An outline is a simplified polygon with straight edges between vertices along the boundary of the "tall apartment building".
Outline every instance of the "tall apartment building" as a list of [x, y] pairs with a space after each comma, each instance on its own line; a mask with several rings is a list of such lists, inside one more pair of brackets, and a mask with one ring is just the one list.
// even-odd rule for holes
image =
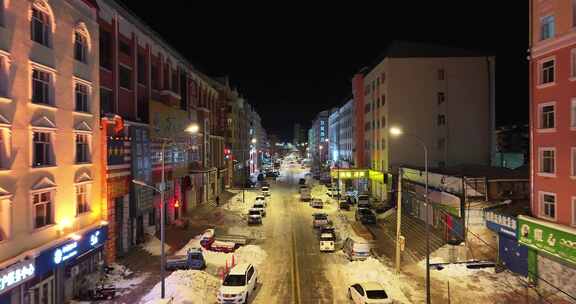
[[531, 171], [532, 185], [531, 205], [532, 217], [520, 217], [518, 221], [519, 242], [529, 247], [528, 258], [529, 275], [543, 288], [556, 292], [558, 288], [576, 297], [576, 217], [576, 96], [575, 92], [576, 66], [576, 3], [572, 1], [549, 0], [541, 1], [531, 0], [530, 94]]
[[0, 303], [63, 303], [80, 292], [82, 279], [96, 271], [103, 258], [103, 245], [107, 235], [107, 223], [101, 221], [106, 215], [106, 205], [102, 203], [101, 194], [99, 102], [98, 40], [97, 7], [92, 1], [44, 0], [4, 1], [0, 3], [0, 276]]
[[339, 158], [339, 146], [340, 124], [340, 118], [339, 116], [340, 112], [340, 108], [336, 108], [331, 111], [328, 121], [328, 145], [327, 143], [328, 151], [328, 159], [332, 165], [337, 165]]
[[349, 99], [339, 110], [339, 136], [338, 145], [339, 149], [338, 154], [341, 167], [348, 168], [354, 165], [353, 150], [354, 152], [354, 130], [355, 126], [354, 113], [354, 101]]
[[[357, 124], [358, 128], [362, 128], [364, 135], [364, 152], [363, 160], [368, 168], [385, 173], [393, 173], [401, 165], [424, 167], [424, 153], [418, 142], [411, 138], [410, 134], [417, 136], [428, 146], [428, 158], [430, 167], [441, 167], [467, 164], [488, 165], [490, 161], [494, 95], [493, 87], [494, 71], [494, 59], [476, 52], [425, 44], [395, 41], [389, 45], [382, 58], [378, 63], [354, 77], [354, 85], [364, 84], [362, 90], [356, 87], [355, 97], [356, 111], [363, 114], [363, 125]], [[381, 182], [376, 182], [371, 185], [372, 193], [376, 198], [386, 200], [391, 187]], [[397, 126], [403, 129], [406, 135], [396, 139], [389, 138], [389, 126]], [[361, 90], [364, 96], [357, 96]], [[362, 152], [356, 146], [356, 153]]]

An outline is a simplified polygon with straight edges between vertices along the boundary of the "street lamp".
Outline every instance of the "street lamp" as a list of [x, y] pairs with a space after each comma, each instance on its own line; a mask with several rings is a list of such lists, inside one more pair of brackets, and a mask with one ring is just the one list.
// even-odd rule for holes
[[[160, 155], [161, 159], [161, 182], [159, 188], [156, 188], [145, 183], [145, 182], [133, 179], [132, 182], [137, 185], [151, 189], [159, 193], [160, 195], [160, 209], [161, 251], [161, 269], [160, 273], [161, 279], [161, 298], [164, 299], [165, 295], [165, 266], [166, 262], [165, 251], [165, 203], [164, 199], [165, 193], [165, 149], [167, 144], [170, 139], [168, 138], [162, 138], [161, 153]], [[200, 127], [196, 124], [190, 124], [185, 130], [187, 133], [194, 134], [198, 133]]]
[[[412, 134], [404, 134], [401, 128], [397, 127], [391, 127], [389, 131], [392, 136], [397, 137], [401, 135], [406, 135], [413, 138], [417, 140], [422, 147], [424, 151], [425, 173], [425, 192], [424, 196], [425, 202], [425, 218], [426, 216], [425, 222], [426, 226], [425, 228], [426, 250], [426, 303], [431, 304], [430, 293], [430, 261], [429, 218], [428, 190], [428, 148], [425, 142], [419, 137]], [[397, 232], [397, 244], [396, 242], [397, 250], [397, 255], [399, 252], [400, 241], [399, 236], [400, 230], [398, 227]], [[398, 212], [398, 222], [400, 222], [401, 215], [400, 212], [400, 208], [401, 202], [399, 202]], [[401, 192], [401, 189], [398, 189], [399, 193]], [[399, 254], [397, 259], [398, 260]]]

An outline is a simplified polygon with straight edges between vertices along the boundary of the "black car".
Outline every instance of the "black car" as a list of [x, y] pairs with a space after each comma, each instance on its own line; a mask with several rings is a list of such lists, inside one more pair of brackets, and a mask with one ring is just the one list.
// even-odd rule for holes
[[355, 215], [355, 219], [363, 224], [376, 224], [376, 217], [373, 212], [369, 209], [365, 208], [358, 208], [356, 211]]
[[263, 181], [265, 177], [264, 178], [264, 174], [260, 173], [259, 175], [258, 173], [257, 180], [259, 181]]
[[306, 182], [305, 178], [300, 178], [299, 181], [299, 185], [305, 185], [306, 183]]
[[344, 200], [341, 200], [339, 204], [339, 208], [342, 210], [347, 210], [349, 211], [351, 207], [351, 204]]

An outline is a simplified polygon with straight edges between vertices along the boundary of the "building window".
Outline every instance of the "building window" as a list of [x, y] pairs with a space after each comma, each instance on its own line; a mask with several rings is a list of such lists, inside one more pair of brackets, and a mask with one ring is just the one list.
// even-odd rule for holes
[[540, 148], [539, 151], [539, 167], [539, 171], [541, 174], [548, 175], [553, 175], [556, 173], [555, 170], [555, 148]]
[[143, 54], [139, 53], [137, 57], [138, 81], [138, 83], [142, 84], [146, 84], [146, 62], [145, 58]]
[[36, 69], [33, 69], [32, 76], [32, 102], [40, 104], [45, 104], [50, 105], [51, 103], [50, 97], [51, 79], [51, 74], [47, 72]]
[[572, 0], [571, 3], [572, 1], [572, 27], [576, 27], [576, 0]]
[[87, 189], [88, 186], [85, 183], [84, 185], [80, 185], [76, 186], [76, 197], [77, 215], [79, 215], [90, 211], [88, 200]]
[[33, 166], [36, 167], [52, 165], [53, 164], [52, 159], [51, 133], [45, 132], [34, 132], [33, 135]]
[[576, 177], [576, 147], [572, 147], [571, 150], [571, 175], [572, 177]]
[[540, 192], [541, 210], [541, 215], [548, 218], [553, 219], [557, 218], [556, 217], [555, 209], [556, 201], [556, 194], [543, 192]]
[[540, 118], [540, 123], [539, 121], [540, 127], [539, 125], [540, 129], [554, 129], [555, 127], [555, 104], [553, 103], [548, 103], [544, 104], [540, 104], [539, 106]]
[[114, 113], [114, 100], [112, 90], [110, 90], [106, 88], [101, 88], [100, 91], [100, 102], [101, 114], [112, 113]]
[[120, 65], [119, 70], [119, 79], [120, 87], [130, 90], [132, 87], [132, 71], [128, 68]]
[[571, 127], [572, 129], [576, 129], [576, 98], [573, 98], [571, 101], [571, 121]]
[[440, 138], [439, 140], [438, 138], [437, 146], [438, 150], [443, 150], [445, 149], [445, 145], [446, 141], [445, 138]]
[[75, 33], [74, 54], [74, 58], [78, 61], [85, 63], [87, 62], [88, 48], [88, 41], [87, 37], [83, 34], [77, 31]]
[[381, 126], [383, 128], [387, 127], [386, 126], [386, 120], [385, 116], [382, 116], [381, 121], [382, 119]]
[[124, 54], [128, 56], [131, 56], [131, 46], [126, 42], [121, 39], [119, 39], [119, 51]]
[[90, 135], [84, 134], [76, 134], [76, 163], [86, 163], [90, 162], [89, 136]]
[[571, 201], [572, 213], [572, 225], [575, 226], [576, 226], [576, 197], [572, 197]]
[[52, 193], [48, 191], [48, 192], [37, 193], [33, 195], [34, 217], [34, 228], [37, 229], [41, 228], [45, 226], [53, 224], [53, 214]]
[[82, 112], [89, 112], [88, 102], [89, 90], [88, 86], [85, 85], [80, 83], [76, 83], [75, 86], [75, 111]]
[[550, 59], [541, 63], [540, 84], [545, 84], [554, 83], [555, 79], [555, 61], [554, 59]]
[[110, 70], [112, 69], [112, 40], [111, 33], [101, 28], [100, 29], [99, 38], [100, 66]]
[[385, 144], [386, 142], [384, 138], [382, 138], [381, 141], [381, 149], [384, 150], [385, 150]]
[[541, 40], [549, 39], [550, 38], [554, 37], [555, 31], [555, 19], [553, 15], [549, 15], [551, 16], [546, 16], [541, 18], [540, 22], [541, 22], [540, 32], [541, 32], [540, 36]]
[[43, 11], [36, 7], [32, 7], [31, 30], [31, 39], [34, 41], [47, 47], [50, 47], [50, 38], [51, 32], [50, 17], [47, 12]]
[[438, 92], [437, 95], [437, 102], [439, 105], [445, 102], [445, 93], [443, 92]]
[[439, 115], [438, 116], [438, 120], [437, 122], [438, 126], [441, 126], [446, 124], [446, 119], [445, 115], [441, 114]]
[[438, 80], [444, 80], [445, 78], [445, 70], [443, 69], [438, 69]]
[[172, 91], [177, 93], [179, 88], [178, 87], [179, 82], [178, 79], [178, 72], [179, 71], [175, 70], [173, 71], [172, 72], [171, 87]]
[[160, 86], [159, 79], [159, 72], [158, 68], [156, 64], [152, 64], [151, 67], [151, 76], [152, 88], [156, 90], [159, 90]]
[[572, 78], [576, 78], [576, 49], [571, 49], [570, 54], [570, 77]]

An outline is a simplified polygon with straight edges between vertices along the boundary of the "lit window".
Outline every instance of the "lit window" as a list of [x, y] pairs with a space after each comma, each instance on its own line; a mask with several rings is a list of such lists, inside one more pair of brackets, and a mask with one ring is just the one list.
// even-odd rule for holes
[[40, 104], [51, 104], [50, 96], [51, 94], [51, 74], [47, 72], [36, 69], [34, 69], [32, 73], [32, 102]]
[[76, 134], [76, 163], [86, 163], [90, 161], [89, 140], [89, 135], [85, 134]]
[[51, 133], [45, 132], [33, 132], [33, 152], [34, 156], [33, 161], [33, 166], [37, 167], [42, 166], [53, 165], [52, 157]]
[[540, 79], [540, 84], [543, 84], [554, 83], [555, 79], [555, 61], [556, 60], [552, 59], [541, 63], [540, 70], [541, 68]]
[[542, 41], [543, 40], [548, 39], [554, 37], [555, 33], [555, 20], [554, 16], [550, 15], [551, 16], [546, 16], [542, 18], [541, 19], [541, 25], [540, 29], [541, 33], [540, 37]]
[[554, 129], [555, 127], [555, 104], [553, 103], [545, 103], [547, 104], [543, 104], [539, 105], [540, 115], [540, 129]]
[[77, 215], [88, 212], [90, 211], [89, 206], [87, 194], [87, 185], [80, 185], [76, 186], [76, 199], [77, 211]]
[[77, 31], [75, 33], [74, 54], [75, 59], [78, 61], [85, 63], [87, 62], [88, 48], [88, 41], [87, 37], [83, 34]]
[[552, 193], [550, 193], [540, 192], [540, 199], [542, 211], [542, 215], [549, 218], [554, 219], [556, 218], [555, 208], [556, 202], [556, 195]]
[[539, 158], [540, 164], [539, 168], [539, 172], [545, 174], [555, 174], [555, 149], [553, 148], [540, 148]]
[[51, 33], [50, 18], [47, 12], [43, 11], [36, 7], [32, 7], [31, 30], [31, 39], [36, 42], [45, 46], [50, 47], [50, 37]]
[[84, 85], [85, 84], [76, 83], [75, 88], [75, 111], [82, 112], [89, 112], [88, 101], [88, 93], [89, 91], [88, 86]]
[[34, 217], [34, 228], [37, 229], [49, 225], [53, 224], [53, 219], [52, 192], [43, 192], [41, 193], [37, 193], [33, 195]]

